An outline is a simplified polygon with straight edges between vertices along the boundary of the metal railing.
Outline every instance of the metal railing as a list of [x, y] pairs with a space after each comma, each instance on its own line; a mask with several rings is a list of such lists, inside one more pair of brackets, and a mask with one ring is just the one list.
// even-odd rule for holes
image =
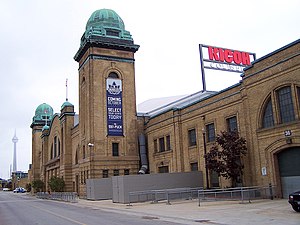
[[152, 203], [156, 203], [159, 201], [163, 201], [165, 200], [167, 204], [171, 204], [170, 202], [171, 200], [184, 199], [190, 199], [197, 198], [198, 191], [204, 189], [201, 187], [197, 188], [177, 188], [171, 189], [153, 190], [139, 191], [129, 192], [128, 195], [129, 202], [128, 204], [130, 207], [133, 203], [151, 201]]
[[250, 203], [252, 201], [250, 200], [259, 199], [273, 199], [273, 193], [275, 193], [275, 186], [270, 185], [268, 186], [263, 186], [243, 187], [233, 188], [221, 189], [199, 190], [198, 193], [198, 206], [200, 206], [200, 202], [203, 201], [241, 201], [239, 202], [243, 203], [246, 201]]
[[60, 201], [73, 202], [73, 203], [78, 202], [78, 196], [76, 192], [54, 192], [50, 193], [46, 192], [37, 192], [36, 194], [37, 198], [44, 199], [56, 200]]

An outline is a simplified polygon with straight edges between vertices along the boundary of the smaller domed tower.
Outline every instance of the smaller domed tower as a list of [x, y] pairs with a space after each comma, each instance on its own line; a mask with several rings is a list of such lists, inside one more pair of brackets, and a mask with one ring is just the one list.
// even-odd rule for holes
[[53, 115], [53, 108], [49, 105], [45, 103], [43, 103], [38, 106], [35, 111], [35, 115], [32, 122], [30, 126], [31, 129], [32, 127], [32, 159], [31, 176], [31, 180], [34, 180], [41, 179], [42, 168], [42, 141], [41, 137], [42, 133], [43, 130], [47, 130], [49, 129], [48, 125], [49, 125], [52, 119]]

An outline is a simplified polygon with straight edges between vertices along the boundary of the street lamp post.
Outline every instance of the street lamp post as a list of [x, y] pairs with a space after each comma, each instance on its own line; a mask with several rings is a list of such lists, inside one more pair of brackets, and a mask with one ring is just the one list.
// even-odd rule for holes
[[[204, 157], [205, 159], [205, 168], [206, 184], [206, 188], [209, 189], [209, 181], [208, 172], [207, 161], [206, 157]], [[202, 130], [203, 136], [204, 156], [207, 154], [206, 143], [206, 132], [204, 127]]]

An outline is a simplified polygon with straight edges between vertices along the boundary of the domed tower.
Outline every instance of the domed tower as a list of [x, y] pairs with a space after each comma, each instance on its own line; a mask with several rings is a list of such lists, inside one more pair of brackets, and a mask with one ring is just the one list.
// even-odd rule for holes
[[41, 163], [42, 161], [41, 156], [42, 148], [41, 150], [42, 142], [41, 135], [43, 130], [45, 129], [49, 129], [49, 125], [53, 117], [53, 108], [49, 105], [45, 103], [43, 103], [38, 106], [35, 111], [35, 115], [32, 122], [30, 126], [32, 129], [32, 155], [31, 180], [33, 180], [40, 179], [41, 171]]
[[137, 138], [136, 97], [135, 84], [134, 53], [138, 50], [139, 46], [135, 44], [129, 31], [125, 30], [124, 22], [118, 14], [112, 10], [108, 9], [101, 9], [92, 13], [86, 25], [86, 29], [81, 39], [80, 47], [74, 58], [79, 64], [79, 104], [80, 156], [82, 162], [80, 167], [82, 174], [88, 174], [86, 178], [100, 178], [114, 175], [133, 174], [137, 174], [139, 165]]

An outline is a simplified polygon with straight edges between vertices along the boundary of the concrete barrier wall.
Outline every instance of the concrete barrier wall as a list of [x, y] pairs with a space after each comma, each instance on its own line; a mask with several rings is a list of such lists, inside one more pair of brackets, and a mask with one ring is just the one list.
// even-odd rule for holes
[[194, 188], [203, 187], [203, 179], [202, 172], [196, 171], [197, 172], [174, 173], [151, 174], [139, 175], [134, 175], [120, 176], [112, 177], [113, 193], [113, 202], [124, 203], [129, 203], [129, 192], [137, 191], [154, 190], [168, 189], [179, 188]]

